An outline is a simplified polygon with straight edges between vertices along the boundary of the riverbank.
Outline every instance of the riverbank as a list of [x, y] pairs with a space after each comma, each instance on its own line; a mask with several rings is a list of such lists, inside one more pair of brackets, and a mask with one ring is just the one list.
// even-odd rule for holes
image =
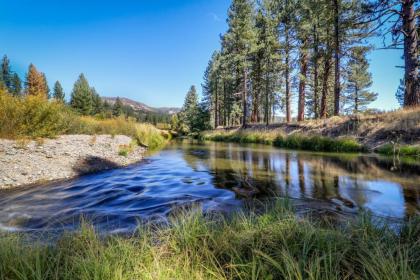
[[109, 169], [123, 167], [132, 164], [141, 160], [146, 149], [133, 143], [133, 138], [122, 135], [64, 135], [54, 139], [22, 140], [10, 140], [0, 139], [0, 189], [38, 183], [44, 183], [49, 181], [72, 178], [84, 174]]
[[323, 120], [310, 120], [298, 123], [286, 124], [275, 124], [267, 126], [261, 125], [251, 125], [245, 129], [236, 127], [203, 132], [200, 137], [207, 140], [244, 143], [256, 143], [271, 144], [278, 147], [285, 148], [315, 151], [336, 152], [377, 152], [390, 155], [395, 153], [404, 156], [411, 156], [420, 157], [420, 109], [412, 109], [410, 110], [401, 110], [388, 113], [369, 115], [362, 115], [335, 117]]
[[0, 279], [7, 279], [161, 279], [373, 279], [416, 279], [420, 274], [420, 245], [418, 237], [420, 233], [420, 219], [413, 219], [406, 222], [398, 232], [390, 227], [376, 223], [368, 216], [364, 215], [343, 224], [335, 224], [326, 218], [320, 221], [306, 217], [297, 218], [289, 202], [281, 199], [258, 215], [253, 211], [237, 213], [228, 218], [217, 215], [204, 215], [199, 211], [181, 212], [170, 218], [170, 225], [144, 225], [131, 237], [114, 236], [103, 238], [91, 227], [85, 224], [79, 233], [69, 233], [51, 245], [39, 244], [25, 241], [24, 236], [11, 233], [0, 234]]

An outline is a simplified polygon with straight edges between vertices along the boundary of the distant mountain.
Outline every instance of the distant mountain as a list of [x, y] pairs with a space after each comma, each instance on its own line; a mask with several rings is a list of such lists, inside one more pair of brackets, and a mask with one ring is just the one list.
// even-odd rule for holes
[[[120, 99], [123, 104], [123, 105], [132, 107], [135, 111], [147, 112], [152, 113], [156, 113], [169, 114], [171, 115], [179, 112], [181, 108], [173, 107], [157, 107], [157, 108], [149, 106], [145, 104], [128, 98], [120, 97]], [[112, 105], [114, 104], [117, 98], [115, 97], [102, 97], [102, 99]]]

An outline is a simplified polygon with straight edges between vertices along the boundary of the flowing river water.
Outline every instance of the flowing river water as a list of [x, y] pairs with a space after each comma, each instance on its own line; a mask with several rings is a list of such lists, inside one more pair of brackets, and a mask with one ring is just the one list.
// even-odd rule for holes
[[420, 162], [408, 162], [371, 155], [324, 154], [283, 150], [263, 145], [246, 145], [219, 143], [196, 143], [189, 141], [177, 141], [162, 150], [147, 157], [143, 162], [126, 168], [86, 175], [72, 180], [11, 190], [0, 191], [0, 230], [23, 232], [58, 232], [77, 229], [82, 218], [87, 220], [99, 230], [106, 233], [131, 233], [140, 222], [164, 218], [175, 209], [192, 205], [199, 205], [206, 211], [231, 211], [239, 209], [252, 199], [257, 198], [262, 200], [277, 197], [290, 197], [301, 211], [312, 210], [317, 211], [321, 214], [332, 213], [339, 215], [353, 215], [361, 211], [367, 211], [376, 216], [400, 220], [420, 213]]

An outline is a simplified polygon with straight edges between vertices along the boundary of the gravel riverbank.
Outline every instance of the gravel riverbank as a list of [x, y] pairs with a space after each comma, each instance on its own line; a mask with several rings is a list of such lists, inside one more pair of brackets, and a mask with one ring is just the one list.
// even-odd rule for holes
[[65, 135], [54, 139], [44, 139], [36, 141], [8, 140], [0, 139], [0, 189], [9, 188], [25, 185], [50, 181], [55, 180], [72, 178], [84, 174], [102, 170], [123, 167], [132, 164], [141, 160], [145, 151], [143, 147], [137, 147], [126, 156], [118, 154], [121, 148], [131, 143], [132, 139], [126, 136], [120, 135], [115, 136], [107, 135]]

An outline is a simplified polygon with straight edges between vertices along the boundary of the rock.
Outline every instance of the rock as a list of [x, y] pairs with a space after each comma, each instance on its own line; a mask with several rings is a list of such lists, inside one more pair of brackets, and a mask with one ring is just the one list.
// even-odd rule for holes
[[6, 155], [16, 155], [17, 153], [17, 151], [13, 149], [10, 149], [6, 151]]

